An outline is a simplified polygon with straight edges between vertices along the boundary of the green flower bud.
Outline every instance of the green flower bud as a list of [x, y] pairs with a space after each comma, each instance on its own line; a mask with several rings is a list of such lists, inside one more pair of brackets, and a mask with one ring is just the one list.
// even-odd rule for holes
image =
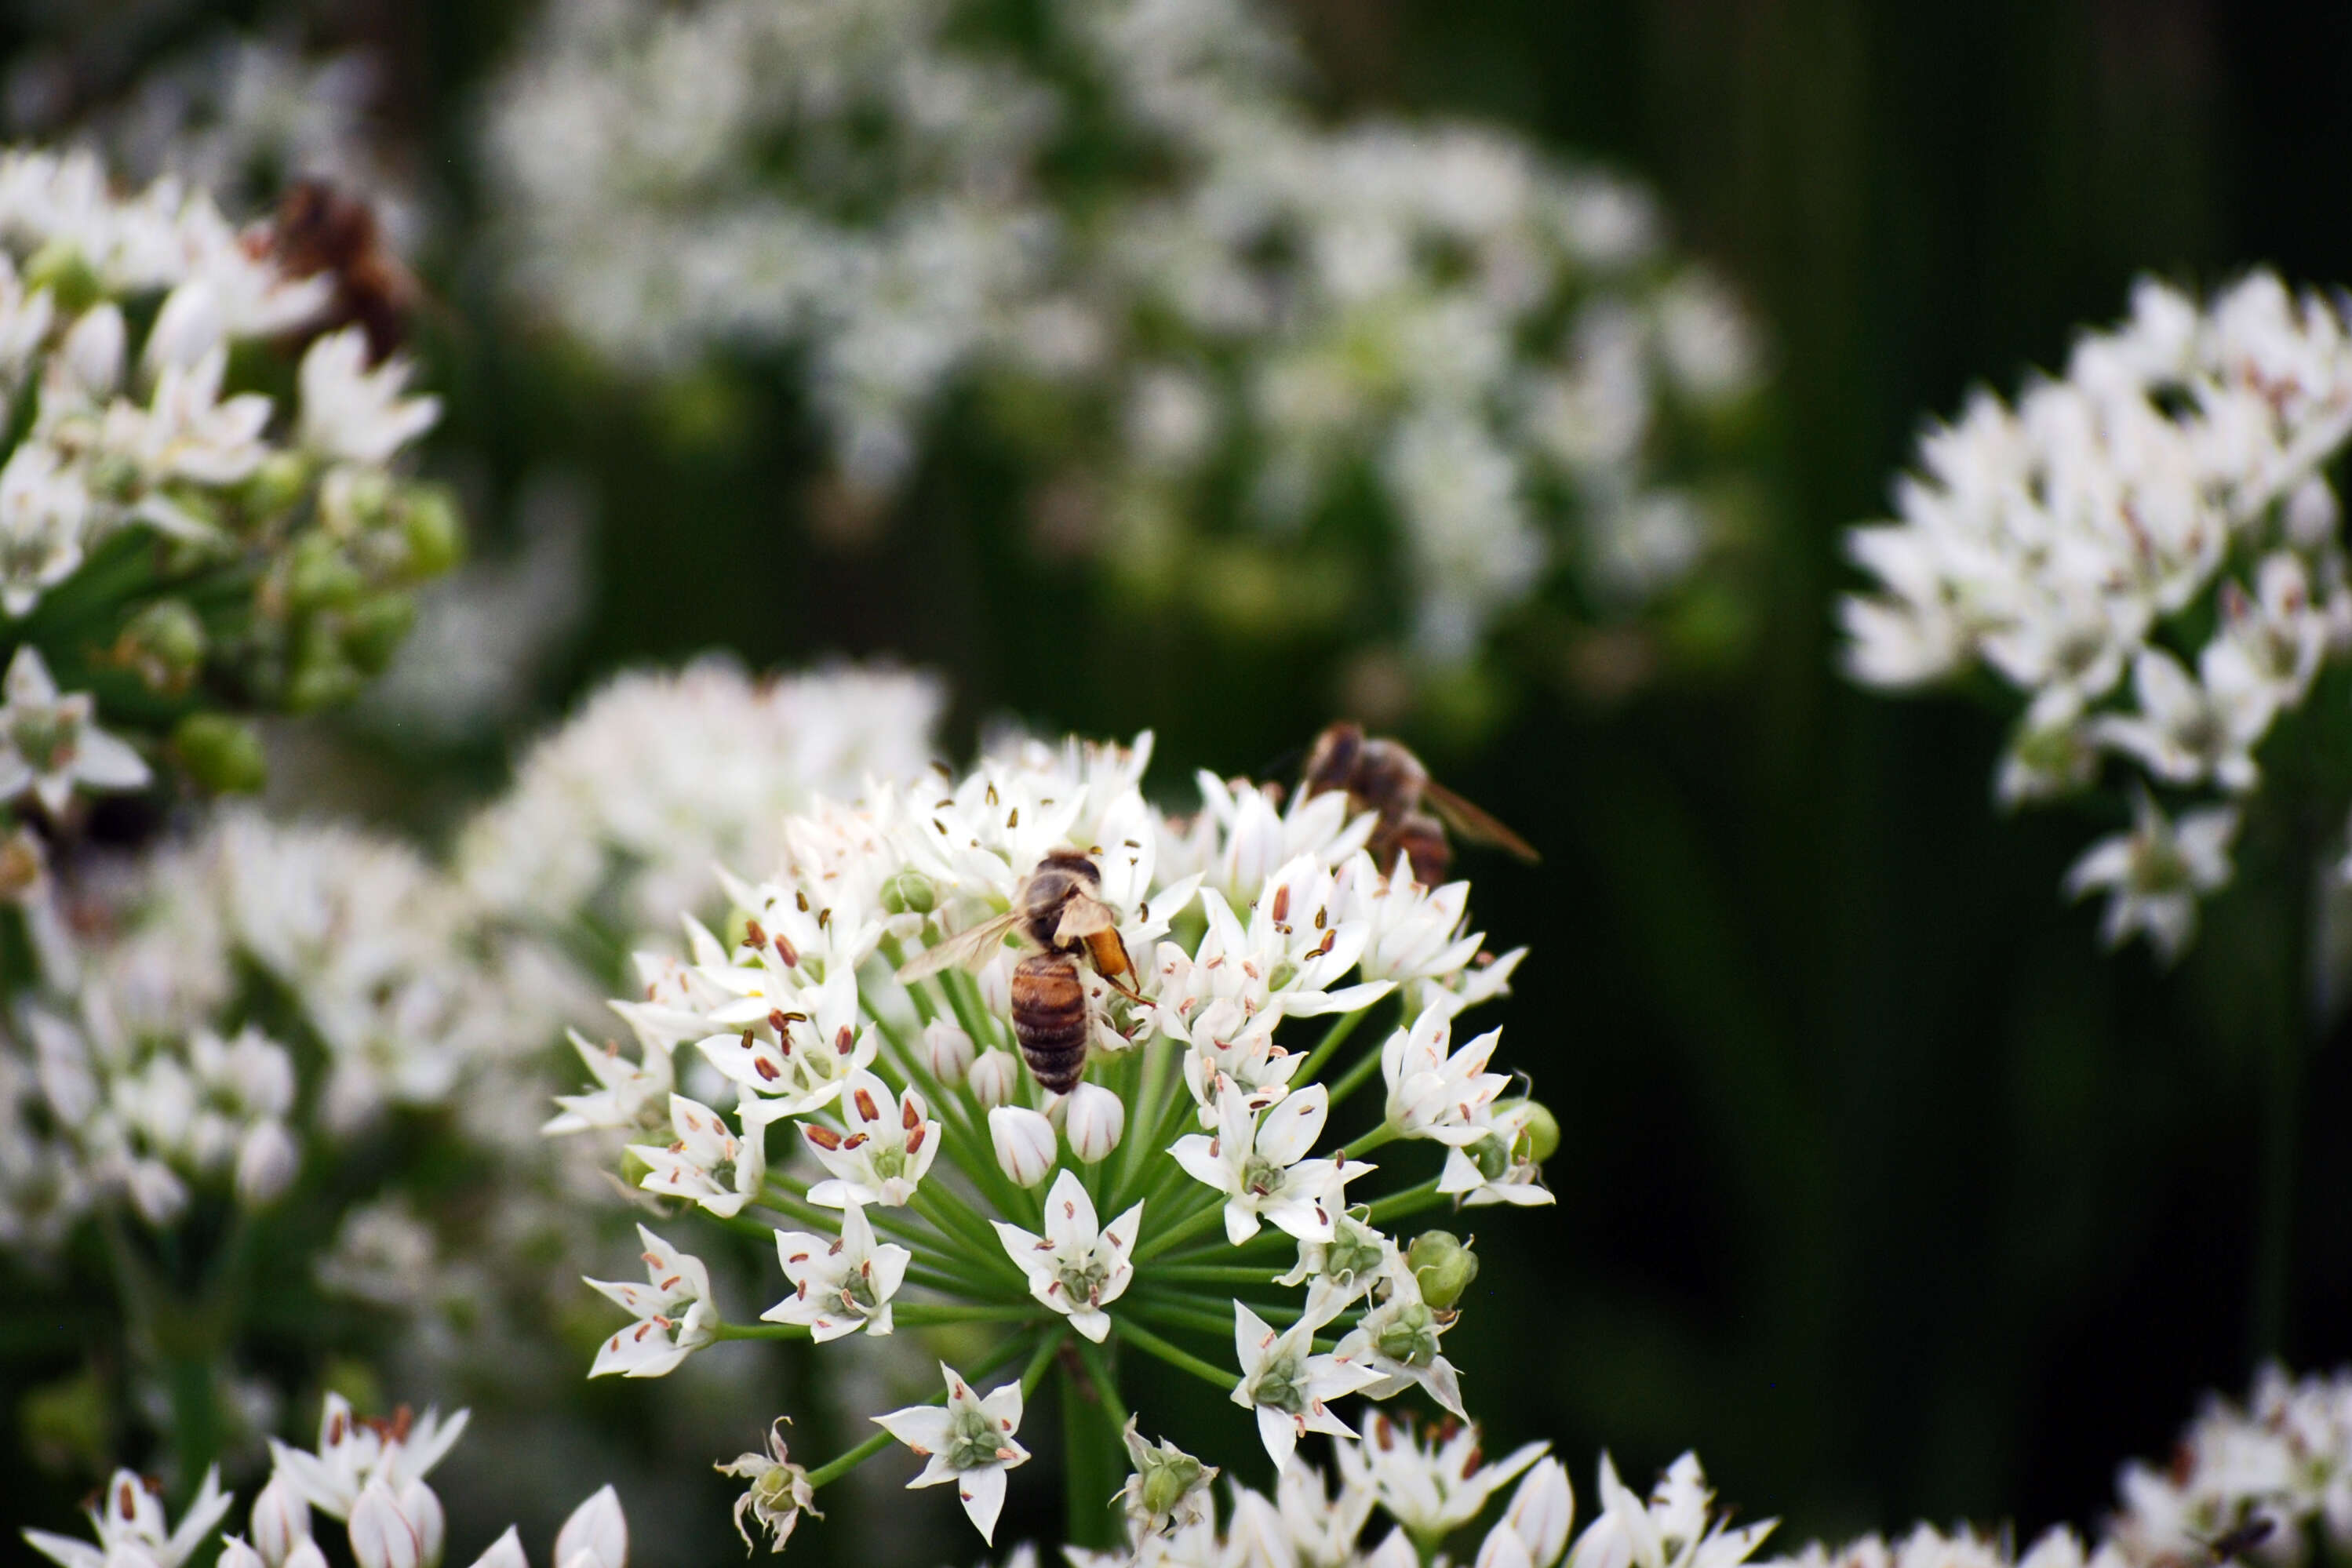
[[163, 599], [147, 605], [126, 624], [113, 650], [114, 660], [135, 670], [150, 690], [166, 694], [184, 691], [201, 665], [207, 650], [207, 640], [201, 620], [192, 607], [179, 599]]
[[620, 1179], [631, 1191], [637, 1189], [645, 1177], [651, 1173], [652, 1168], [632, 1147], [625, 1146], [621, 1158]]
[[343, 617], [341, 645], [347, 660], [362, 674], [371, 675], [382, 673], [412, 627], [416, 614], [413, 600], [405, 592], [385, 591], [363, 599]]
[[249, 724], [220, 713], [195, 713], [180, 721], [172, 737], [172, 747], [183, 768], [204, 789], [215, 794], [255, 793], [261, 789], [267, 779], [267, 762], [260, 738]]
[[466, 540], [462, 517], [453, 497], [445, 486], [415, 484], [404, 490], [402, 529], [408, 554], [408, 573], [418, 580], [438, 577], [456, 568], [464, 559]]
[[266, 457], [245, 484], [239, 500], [248, 516], [257, 520], [274, 519], [292, 508], [301, 498], [310, 480], [310, 463], [302, 454], [282, 451]]
[[362, 678], [343, 653], [333, 627], [318, 619], [303, 628], [285, 693], [286, 706], [294, 712], [308, 712], [345, 703], [357, 695]]
[[28, 294], [47, 287], [62, 315], [76, 316], [97, 301], [102, 293], [102, 282], [78, 245], [68, 239], [56, 238], [40, 247], [26, 263], [23, 284]]
[[1441, 1311], [1453, 1310], [1475, 1278], [1480, 1265], [1470, 1247], [1448, 1231], [1434, 1228], [1418, 1235], [1406, 1251], [1406, 1261], [1427, 1305]]
[[888, 879], [881, 889], [880, 901], [885, 912], [893, 915], [910, 913], [928, 915], [937, 904], [936, 891], [929, 880], [920, 873], [907, 869]]
[[1549, 1160], [1559, 1146], [1559, 1131], [1556, 1117], [1541, 1103], [1531, 1099], [1515, 1098], [1498, 1103], [1494, 1110], [1496, 1121], [1508, 1121], [1515, 1114], [1524, 1118], [1518, 1141], [1524, 1145], [1527, 1156], [1538, 1165]]
[[286, 578], [288, 603], [298, 612], [354, 603], [366, 587], [362, 575], [335, 539], [322, 533], [309, 533], [296, 540], [288, 555]]

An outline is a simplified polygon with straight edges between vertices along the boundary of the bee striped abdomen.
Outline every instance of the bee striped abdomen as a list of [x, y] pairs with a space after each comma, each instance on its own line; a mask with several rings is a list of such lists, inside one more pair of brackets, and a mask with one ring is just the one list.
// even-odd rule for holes
[[1077, 1085], [1086, 1066], [1090, 1031], [1087, 1001], [1075, 958], [1056, 952], [1025, 956], [1015, 965], [1011, 986], [1012, 1019], [1022, 1055], [1040, 1084], [1055, 1093], [1068, 1093]]

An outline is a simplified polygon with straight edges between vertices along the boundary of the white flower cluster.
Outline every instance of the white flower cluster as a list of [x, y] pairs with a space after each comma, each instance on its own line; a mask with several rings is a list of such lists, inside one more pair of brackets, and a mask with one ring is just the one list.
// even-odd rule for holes
[[2335, 1555], [2352, 1550], [2352, 1367], [2327, 1375], [2294, 1378], [2273, 1364], [2262, 1369], [2244, 1405], [2214, 1397], [2189, 1427], [2167, 1465], [2126, 1464], [2118, 1475], [2119, 1509], [2108, 1526], [2109, 1542], [2132, 1563], [2147, 1567], [2195, 1559], [2212, 1541], [2242, 1530], [2254, 1536], [2249, 1553], [2274, 1565], [2299, 1563], [2310, 1553], [2312, 1528], [2318, 1527]]
[[[1191, 1476], [1166, 1452], [1129, 1437], [1137, 1468], [1124, 1494], [1131, 1539], [1125, 1552], [1068, 1551], [1070, 1568], [1212, 1568], [1238, 1562], [1312, 1563], [1323, 1568], [1408, 1568], [1453, 1562], [1441, 1543], [1474, 1524], [1514, 1479], [1518, 1483], [1468, 1560], [1477, 1568], [1738, 1568], [1773, 1529], [1771, 1521], [1733, 1530], [1716, 1513], [1696, 1457], [1686, 1453], [1664, 1473], [1647, 1499], [1622, 1485], [1606, 1455], [1599, 1467], [1600, 1513], [1570, 1545], [1576, 1504], [1566, 1472], [1543, 1444], [1529, 1444], [1494, 1462], [1484, 1462], [1476, 1427], [1453, 1425], [1426, 1435], [1376, 1413], [1367, 1416], [1360, 1442], [1339, 1447], [1335, 1478], [1297, 1459], [1282, 1467], [1272, 1496], [1230, 1482], [1225, 1526], [1218, 1530], [1204, 1476]], [[1378, 1518], [1387, 1524], [1369, 1548], [1361, 1540]]]
[[[19, 990], [0, 1040], [0, 1238], [26, 1248], [53, 1246], [91, 1206], [121, 1193], [151, 1225], [173, 1224], [197, 1187], [226, 1186], [247, 1207], [281, 1196], [303, 1155], [297, 1128], [342, 1138], [394, 1106], [443, 1107], [492, 1068], [551, 1041], [575, 992], [544, 956], [485, 929], [455, 888], [404, 847], [342, 829], [277, 827], [251, 812], [226, 812], [195, 840], [64, 893], [45, 874], [23, 895], [43, 943], [47, 985]], [[293, 1019], [321, 1065], [314, 1082], [299, 1082], [289, 1045], [258, 1027], [247, 976], [261, 974], [289, 1006], [260, 1016]], [[21, 838], [16, 849], [37, 863], [38, 849]]]
[[[637, 1040], [636, 1057], [580, 1042], [593, 1086], [562, 1100], [551, 1133], [605, 1127], [636, 1134], [627, 1168], [644, 1190], [772, 1231], [790, 1292], [756, 1324], [728, 1324], [697, 1259], [646, 1231], [647, 1283], [596, 1283], [635, 1319], [600, 1350], [593, 1372], [659, 1376], [699, 1348], [730, 1338], [885, 1336], [902, 1324], [1013, 1323], [986, 1366], [1029, 1355], [1024, 1377], [984, 1396], [950, 1367], [945, 1406], [877, 1418], [930, 1463], [914, 1485], [952, 1479], [983, 1535], [993, 1527], [1023, 1399], [1068, 1333], [1084, 1352], [1110, 1339], [1211, 1379], [1246, 1411], [1277, 1467], [1308, 1431], [1354, 1437], [1332, 1406], [1349, 1393], [1386, 1400], [1415, 1386], [1458, 1416], [1462, 1395], [1442, 1347], [1477, 1263], [1450, 1233], [1391, 1236], [1382, 1224], [1443, 1205], [1548, 1204], [1538, 1164], [1558, 1136], [1549, 1114], [1490, 1066], [1496, 1034], [1454, 1044], [1455, 1016], [1503, 990], [1519, 955], [1493, 959], [1465, 917], [1466, 883], [1423, 886], [1406, 859], [1384, 877], [1364, 846], [1377, 821], [1337, 790], [1291, 799], [1204, 776], [1200, 812], [1171, 820], [1142, 796], [1149, 736], [1133, 747], [1025, 745], [907, 785], [875, 781], [853, 805], [820, 801], [784, 825], [782, 852], [758, 883], [726, 877], [725, 938], [689, 915], [686, 960], [642, 955], [643, 995], [613, 1005]], [[1360, 1154], [1416, 1141], [1436, 1145], [1432, 1175], [1373, 1201], [1349, 1190], [1374, 1173]], [[1333, 1116], [1376, 1075], [1388, 1092], [1353, 1142], [1318, 1153]], [[679, 1093], [676, 1048], [687, 1044], [734, 1096], [724, 1111]], [[1340, 1058], [1351, 1032], [1394, 1000], [1390, 1037]], [[1234, 1351], [1222, 1368], [1162, 1335], [1206, 1333]], [[1318, 1019], [1311, 1050], [1283, 1025]]]
[[[33, 795], [52, 819], [68, 811], [74, 793], [143, 787], [157, 741], [196, 782], [215, 791], [258, 789], [264, 764], [258, 740], [218, 706], [309, 709], [347, 699], [393, 655], [414, 614], [409, 590], [449, 568], [462, 547], [457, 512], [444, 491], [394, 474], [403, 452], [436, 422], [438, 401], [408, 394], [409, 365], [394, 358], [375, 364], [361, 330], [330, 330], [340, 279], [315, 259], [296, 261], [270, 225], [236, 228], [205, 193], [169, 178], [124, 194], [89, 152], [0, 152], [0, 403], [10, 414], [0, 453], [0, 620], [14, 644], [0, 745], [0, 796]], [[110, 671], [128, 674], [145, 690], [108, 698], [119, 710], [100, 728], [92, 694]], [[151, 733], [116, 739], [128, 721]]]
[[[1849, 673], [1868, 685], [1903, 689], [1987, 667], [2025, 700], [1996, 784], [2004, 804], [2035, 800], [2092, 787], [2113, 757], [2133, 772], [2133, 830], [2094, 847], [2069, 876], [2073, 893], [2108, 892], [2105, 936], [2111, 946], [2140, 932], [2168, 958], [2194, 936], [2197, 899], [2227, 881], [2240, 805], [2260, 782], [2254, 752], [2279, 716], [2303, 704], [2322, 664], [2352, 648], [2352, 615], [2336, 496], [2322, 470], [2352, 433], [2352, 320], [2339, 299], [2292, 293], [2272, 274], [2257, 271], [2204, 304], [2153, 280], [2138, 285], [2128, 321], [2079, 340], [2063, 379], [2031, 381], [2012, 406], [1980, 391], [1958, 420], [1923, 438], [1919, 470], [1897, 485], [1898, 520], [1854, 529], [1848, 548], [1878, 586], [1843, 602]], [[2175, 821], [2155, 802], [2156, 789], [2200, 802]]]
[[[432, 1409], [415, 1420], [404, 1406], [390, 1419], [359, 1418], [341, 1395], [327, 1395], [315, 1453], [271, 1440], [272, 1473], [252, 1500], [247, 1534], [222, 1534], [217, 1560], [223, 1568], [324, 1568], [330, 1560], [312, 1533], [314, 1511], [342, 1525], [356, 1568], [441, 1568], [446, 1541], [445, 1510], [425, 1479], [457, 1442], [468, 1423], [466, 1410], [445, 1421]], [[234, 1507], [235, 1498], [219, 1488], [216, 1469], [208, 1472], [174, 1530], [151, 1483], [124, 1469], [117, 1471], [87, 1512], [96, 1544], [30, 1528], [22, 1532], [28, 1544], [60, 1568], [179, 1568], [210, 1544], [206, 1539]], [[549, 1568], [626, 1568], [629, 1532], [617, 1496], [608, 1484], [578, 1505], [559, 1531]], [[516, 1531], [511, 1526], [475, 1561], [474, 1568], [530, 1568]]]
[[1308, 527], [1369, 492], [1396, 563], [1390, 596], [1409, 608], [1382, 635], [1442, 665], [1469, 658], [1493, 620], [1552, 585], [1579, 619], [1618, 620], [1685, 580], [1717, 541], [1715, 498], [1671, 481], [1662, 460], [1673, 428], [1701, 429], [1749, 392], [1759, 371], [1750, 329], [1720, 286], [1669, 255], [1647, 194], [1617, 180], [1561, 168], [1507, 133], [1464, 126], [1320, 126], [1296, 89], [1295, 54], [1262, 6], [1229, 0], [1137, 0], [1045, 7], [1041, 43], [990, 42], [990, 21], [948, 0], [846, 0], [781, 8], [745, 0], [562, 0], [549, 7], [504, 86], [490, 135], [517, 294], [617, 362], [666, 373], [748, 344], [801, 350], [843, 478], [866, 502], [897, 488], [917, 459], [925, 415], [952, 377], [974, 375], [1046, 473], [1034, 509], [1046, 545], [1087, 549], [1147, 598], [1185, 591], [1199, 549], [1229, 551], [1210, 607], [1234, 624], [1341, 614], [1328, 559], [1302, 552]]
[[866, 779], [909, 779], [929, 765], [943, 696], [935, 680], [881, 668], [845, 667], [759, 681], [727, 662], [709, 658], [678, 672], [626, 674], [604, 685], [572, 717], [523, 757], [511, 789], [467, 827], [457, 852], [457, 876], [477, 898], [508, 916], [556, 927], [590, 917], [622, 940], [672, 923], [679, 910], [708, 904], [712, 864], [767, 865], [781, 856], [784, 819], [820, 794], [853, 793]]
[[2328, 1552], [2339, 1556], [2352, 1544], [2352, 1369], [2297, 1379], [2273, 1364], [2262, 1369], [2245, 1405], [2211, 1396], [2164, 1463], [2127, 1462], [2118, 1473], [2119, 1506], [2089, 1546], [2067, 1528], [2053, 1529], [2020, 1553], [2009, 1543], [1964, 1529], [1949, 1534], [1923, 1524], [1897, 1542], [1871, 1535], [1835, 1550], [1817, 1542], [1768, 1568], [2168, 1568], [2235, 1560], [2283, 1568], [2306, 1562], [2323, 1536]]

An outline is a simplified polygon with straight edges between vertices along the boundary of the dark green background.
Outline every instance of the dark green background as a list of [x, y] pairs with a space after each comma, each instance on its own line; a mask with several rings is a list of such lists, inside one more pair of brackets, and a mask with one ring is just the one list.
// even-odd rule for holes
[[[1839, 530], [1878, 508], [1922, 417], [2063, 355], [2074, 325], [2112, 319], [2140, 270], [2206, 285], [2267, 260], [2299, 282], [2352, 279], [2352, 8], [2201, 0], [2011, 0], [1936, 5], [1824, 0], [1311, 0], [1303, 14], [1335, 107], [1490, 114], [1655, 182], [1684, 240], [1733, 277], [1767, 327], [1776, 371], [1761, 435], [1771, 521], [1761, 636], [1750, 660], [1717, 683], [1598, 712], [1535, 692], [1475, 751], [1417, 735], [1443, 776], [1540, 845], [1541, 868], [1472, 860], [1483, 924], [1538, 955], [1496, 1020], [1563, 1124], [1554, 1210], [1476, 1217], [1487, 1271], [1454, 1351], [1495, 1442], [1552, 1437], [1590, 1506], [1591, 1455], [1607, 1445], [1632, 1476], [1694, 1446], [1744, 1514], [1781, 1513], [1794, 1540], [1929, 1519], [2088, 1523], [2109, 1504], [2118, 1459], [2162, 1453], [2202, 1388], [2242, 1388], [2253, 1361], [2266, 1041], [2283, 1012], [2293, 911], [2261, 831], [2201, 946], [2175, 972], [2096, 950], [2094, 912], [2062, 905], [2056, 883], [2099, 820], [2063, 811], [2003, 821], [1988, 799], [2000, 716], [1955, 698], [1894, 704], [1847, 687], [1832, 670]], [[614, 665], [729, 645], [757, 665], [894, 651], [952, 679], [959, 746], [993, 712], [1101, 733], [1159, 729], [1161, 780], [1261, 768], [1328, 717], [1328, 649], [1221, 646], [1202, 632], [1103, 612], [1082, 576], [1028, 558], [1012, 523], [1012, 478], [955, 414], [899, 519], [862, 554], [815, 545], [803, 521], [812, 438], [759, 366], [698, 407], [595, 382], [562, 354], [498, 333], [488, 278], [453, 249], [426, 266], [455, 314], [433, 342], [453, 403], [442, 450], [478, 467], [486, 508], [551, 455], [589, 470], [602, 493], [599, 602], [555, 705]], [[2326, 1368], [2352, 1346], [2352, 1071], [2340, 1039], [2314, 1049], [2297, 1091], [2293, 1246], [2280, 1347], [2296, 1367]], [[436, 151], [426, 172], [464, 212], [474, 198], [466, 114], [513, 21], [509, 6], [446, 0], [353, 14], [399, 60], [397, 105]], [[794, 1555], [838, 1553], [856, 1524], [843, 1518], [795, 1539]], [[2306, 833], [2338, 829], [2337, 802], [2313, 809]], [[751, 1436], [729, 1431], [695, 1445], [719, 1458]]]

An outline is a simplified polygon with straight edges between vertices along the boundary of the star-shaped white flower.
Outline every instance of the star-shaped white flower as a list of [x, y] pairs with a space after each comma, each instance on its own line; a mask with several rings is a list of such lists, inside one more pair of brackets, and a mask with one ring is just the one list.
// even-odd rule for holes
[[298, 1450], [273, 1438], [269, 1443], [275, 1474], [310, 1506], [333, 1518], [346, 1521], [370, 1481], [380, 1481], [395, 1491], [423, 1478], [446, 1455], [467, 1427], [470, 1413], [462, 1409], [444, 1423], [434, 1408], [412, 1421], [405, 1406], [389, 1421], [358, 1418], [343, 1397], [330, 1394], [324, 1402], [317, 1452]]
[[1574, 1516], [1574, 1497], [1565, 1471], [1557, 1460], [1546, 1456], [1525, 1474], [1505, 1511], [1483, 1541], [1473, 1568], [1552, 1568], [1564, 1551]]
[[221, 1491], [216, 1467], [211, 1467], [176, 1530], [168, 1529], [163, 1500], [142, 1479], [127, 1470], [115, 1471], [99, 1500], [85, 1509], [98, 1544], [31, 1529], [21, 1531], [27, 1543], [64, 1568], [176, 1568], [202, 1543], [234, 1503], [234, 1496]]
[[1548, 1443], [1528, 1443], [1495, 1463], [1481, 1463], [1481, 1435], [1475, 1425], [1442, 1426], [1426, 1443], [1411, 1425], [1401, 1423], [1376, 1410], [1364, 1415], [1361, 1444], [1340, 1448], [1335, 1457], [1344, 1481], [1370, 1490], [1382, 1510], [1414, 1535], [1435, 1539], [1465, 1525], [1482, 1512], [1493, 1494], [1548, 1453]]
[[1424, 1009], [1410, 1028], [1396, 1030], [1382, 1046], [1381, 1066], [1388, 1088], [1385, 1120], [1402, 1136], [1429, 1139], [1455, 1147], [1485, 1135], [1477, 1113], [1495, 1102], [1509, 1083], [1508, 1076], [1486, 1071], [1499, 1038], [1499, 1030], [1490, 1030], [1455, 1051], [1451, 1050], [1451, 1008], [1437, 1005]]
[[1478, 1111], [1475, 1140], [1449, 1148], [1437, 1184], [1437, 1192], [1456, 1198], [1466, 1207], [1500, 1203], [1524, 1207], [1551, 1205], [1556, 1199], [1544, 1184], [1529, 1129], [1536, 1112], [1529, 1102], [1519, 1100]]
[[1110, 1320], [1102, 1308], [1123, 1293], [1134, 1276], [1130, 1255], [1137, 1239], [1143, 1205], [1140, 1201], [1102, 1228], [1082, 1181], [1066, 1168], [1059, 1173], [1045, 1197], [1043, 1238], [1002, 1220], [992, 1223], [1008, 1254], [1027, 1277], [1032, 1295], [1041, 1303], [1069, 1317], [1075, 1329], [1098, 1344], [1109, 1333]]
[[649, 1282], [644, 1285], [591, 1280], [584, 1281], [637, 1318], [637, 1323], [611, 1336], [599, 1350], [589, 1376], [617, 1374], [632, 1377], [665, 1376], [696, 1350], [712, 1342], [719, 1315], [710, 1299], [710, 1285], [706, 1266], [697, 1258], [678, 1251], [642, 1226], [638, 1227]]
[[803, 1231], [778, 1231], [775, 1237], [781, 1266], [795, 1286], [795, 1292], [761, 1314], [765, 1321], [808, 1326], [814, 1340], [823, 1343], [863, 1329], [873, 1336], [893, 1333], [890, 1301], [902, 1282], [912, 1254], [904, 1246], [877, 1243], [875, 1232], [854, 1197], [845, 1206], [840, 1238], [832, 1240]]
[[353, 327], [319, 337], [306, 351], [299, 373], [301, 407], [299, 434], [304, 445], [325, 457], [378, 466], [436, 423], [441, 409], [437, 397], [403, 397], [412, 369], [405, 361], [395, 357], [372, 371], [367, 368], [368, 345], [362, 329]]
[[730, 1129], [719, 1113], [696, 1101], [673, 1092], [669, 1103], [675, 1140], [667, 1146], [632, 1145], [628, 1149], [649, 1167], [639, 1186], [659, 1195], [688, 1198], [723, 1218], [730, 1218], [762, 1189], [765, 1176], [764, 1125], [751, 1127], [740, 1137]]
[[881, 1079], [862, 1071], [850, 1078], [841, 1103], [847, 1131], [805, 1123], [800, 1128], [814, 1153], [833, 1176], [811, 1186], [808, 1200], [824, 1207], [844, 1207], [852, 1201], [890, 1207], [905, 1206], [937, 1156], [940, 1141], [939, 1123], [925, 1119], [926, 1103], [912, 1087], [895, 1098]]
[[1313, 1353], [1313, 1336], [1339, 1310], [1337, 1296], [1318, 1287], [1311, 1288], [1302, 1314], [1291, 1327], [1278, 1333], [1244, 1304], [1235, 1301], [1235, 1345], [1242, 1375], [1232, 1395], [1234, 1403], [1254, 1410], [1264, 1446], [1278, 1469], [1291, 1458], [1300, 1438], [1310, 1430], [1346, 1439], [1356, 1434], [1328, 1408], [1328, 1401], [1360, 1390], [1381, 1375], [1370, 1367], [1342, 1362], [1336, 1355]]
[[953, 1480], [966, 1512], [985, 1541], [991, 1542], [1006, 1490], [1005, 1471], [1024, 1463], [1030, 1456], [1014, 1439], [1023, 1413], [1023, 1396], [1018, 1383], [1006, 1384], [984, 1396], [975, 1395], [960, 1375], [943, 1362], [940, 1365], [949, 1391], [946, 1405], [913, 1406], [871, 1418], [928, 1463], [922, 1472], [908, 1484], [909, 1490]]
[[1259, 1120], [1236, 1087], [1228, 1082], [1220, 1097], [1217, 1134], [1190, 1134], [1176, 1141], [1169, 1153], [1194, 1178], [1228, 1195], [1223, 1213], [1228, 1239], [1235, 1246], [1255, 1235], [1265, 1220], [1302, 1239], [1327, 1240], [1331, 1237], [1335, 1216], [1344, 1205], [1344, 1184], [1376, 1168], [1361, 1162], [1305, 1157], [1322, 1131], [1328, 1113], [1328, 1087], [1319, 1083], [1287, 1097]]
[[1607, 1454], [1601, 1458], [1599, 1488], [1601, 1513], [1578, 1540], [1570, 1559], [1571, 1568], [1738, 1568], [1762, 1542], [1778, 1522], [1770, 1520], [1733, 1531], [1722, 1519], [1710, 1520], [1712, 1498], [1695, 1454], [1685, 1453], [1662, 1476], [1647, 1502], [1621, 1482]]
[[[669, 1048], [648, 1037], [645, 1026], [637, 1026], [641, 1057], [634, 1062], [622, 1056], [616, 1043], [593, 1044], [574, 1030], [566, 1033], [596, 1085], [589, 1093], [554, 1096], [561, 1113], [541, 1125], [541, 1133], [552, 1135], [600, 1128], [641, 1128], [654, 1117], [673, 1091], [674, 1072]], [[628, 1009], [632, 1004], [620, 1003], [615, 1009]]]
[[2135, 797], [2132, 830], [2097, 841], [2070, 869], [2063, 885], [2075, 899], [2103, 889], [2110, 894], [2102, 922], [2102, 936], [2109, 947], [2119, 946], [2135, 934], [2144, 932], [2161, 962], [2170, 963], [2194, 936], [2198, 922], [2198, 898], [2226, 884], [2233, 873], [2229, 852], [2241, 821], [2236, 807], [2221, 806], [2183, 813], [2176, 824], [2141, 790]]
[[27, 643], [16, 650], [0, 690], [0, 800], [13, 800], [30, 789], [52, 816], [64, 812], [77, 785], [97, 789], [130, 789], [143, 787], [152, 777], [148, 766], [128, 744], [99, 728], [93, 721], [96, 703], [87, 692], [61, 695], [38, 650]]

